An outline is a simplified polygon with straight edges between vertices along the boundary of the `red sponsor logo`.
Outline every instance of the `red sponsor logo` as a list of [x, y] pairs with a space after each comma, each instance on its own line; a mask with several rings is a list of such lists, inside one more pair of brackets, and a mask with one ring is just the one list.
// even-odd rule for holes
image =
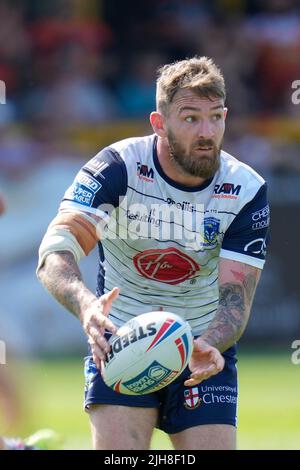
[[192, 277], [200, 270], [200, 266], [190, 257], [176, 248], [168, 248], [166, 249], [155, 249], [147, 250], [134, 256], [133, 261], [136, 268], [141, 275], [149, 279], [174, 285], [181, 283]]

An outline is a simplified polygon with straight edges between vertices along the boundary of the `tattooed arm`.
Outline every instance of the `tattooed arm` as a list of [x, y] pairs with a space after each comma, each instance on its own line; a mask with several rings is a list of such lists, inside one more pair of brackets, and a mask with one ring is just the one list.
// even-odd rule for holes
[[67, 309], [81, 320], [84, 311], [90, 303], [95, 300], [95, 295], [90, 292], [84, 284], [82, 278], [80, 271], [72, 253], [65, 251], [52, 253], [47, 256], [44, 264], [38, 271], [38, 278], [46, 288], [56, 299], [60, 303]]
[[242, 335], [248, 322], [251, 308], [255, 292], [260, 276], [261, 270], [250, 265], [227, 259], [221, 258], [219, 266], [219, 307], [215, 317], [201, 338], [211, 345], [223, 352], [235, 343]]
[[105, 328], [115, 333], [117, 329], [107, 317], [113, 301], [117, 298], [120, 291], [116, 288], [98, 299], [84, 284], [79, 268], [72, 253], [67, 251], [53, 252], [47, 256], [44, 263], [39, 269], [37, 274], [39, 279], [46, 288], [56, 299], [59, 302], [79, 319], [87, 336], [92, 349], [93, 358], [99, 370], [101, 361], [105, 359], [105, 355], [109, 350], [109, 346], [103, 335]]
[[235, 343], [241, 336], [247, 324], [255, 292], [260, 276], [261, 270], [252, 266], [232, 260], [221, 258], [219, 266], [219, 306], [215, 317], [201, 338], [211, 345], [223, 352]]
[[227, 259], [220, 258], [219, 267], [219, 306], [215, 316], [207, 329], [194, 343], [194, 351], [189, 366], [192, 373], [189, 379], [184, 384], [188, 386], [193, 386], [198, 384], [202, 381], [220, 372], [223, 368], [225, 363], [221, 353], [234, 344], [241, 336], [247, 324], [255, 292], [260, 276], [261, 270], [246, 264]]

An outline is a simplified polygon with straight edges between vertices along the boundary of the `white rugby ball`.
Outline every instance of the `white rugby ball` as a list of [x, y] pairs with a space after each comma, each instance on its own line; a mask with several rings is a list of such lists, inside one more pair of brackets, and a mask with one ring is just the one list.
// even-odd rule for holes
[[112, 336], [109, 341], [111, 349], [102, 368], [102, 375], [106, 384], [117, 392], [129, 395], [141, 395], [154, 392], [168, 385], [180, 375], [189, 362], [193, 348], [193, 337], [189, 324], [178, 316], [172, 313], [164, 311], [155, 311], [142, 314], [129, 321], [118, 330], [116, 335]]

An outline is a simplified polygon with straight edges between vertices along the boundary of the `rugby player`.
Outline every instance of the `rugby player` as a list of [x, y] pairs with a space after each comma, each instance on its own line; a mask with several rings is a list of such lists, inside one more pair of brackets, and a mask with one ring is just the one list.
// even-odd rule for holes
[[[154, 135], [127, 139], [104, 148], [80, 170], [71, 186], [66, 192], [56, 217], [50, 224], [41, 244], [39, 254], [38, 277], [53, 296], [79, 319], [88, 338], [90, 352], [85, 361], [86, 386], [85, 407], [90, 416], [94, 449], [148, 449], [155, 425], [168, 433], [175, 449], [234, 449], [236, 444], [237, 377], [236, 362], [236, 344], [247, 325], [255, 291], [264, 263], [268, 238], [269, 212], [265, 181], [251, 168], [222, 150], [226, 114], [224, 77], [211, 58], [194, 57], [160, 67], [157, 80], [156, 111], [149, 115]], [[139, 314], [160, 309], [177, 313], [190, 323], [195, 338], [193, 354], [189, 366], [175, 382], [158, 392], [146, 395], [129, 396], [116, 393], [105, 385], [101, 377], [101, 364], [109, 350], [108, 337], [128, 320]], [[97, 243], [99, 248], [99, 265], [97, 293], [93, 294], [85, 285], [78, 267], [79, 260], [90, 253]]]

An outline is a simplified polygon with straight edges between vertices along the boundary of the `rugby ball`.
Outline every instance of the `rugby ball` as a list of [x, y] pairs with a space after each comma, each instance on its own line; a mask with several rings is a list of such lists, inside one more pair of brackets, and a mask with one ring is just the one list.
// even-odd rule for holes
[[188, 364], [193, 350], [193, 337], [189, 324], [174, 313], [163, 311], [155, 311], [139, 315], [129, 321], [118, 330], [116, 334], [110, 338], [111, 351], [107, 354], [107, 358], [102, 367], [102, 375], [105, 383], [117, 392], [129, 395], [142, 395], [151, 393], [161, 389], [169, 384], [179, 376]]

